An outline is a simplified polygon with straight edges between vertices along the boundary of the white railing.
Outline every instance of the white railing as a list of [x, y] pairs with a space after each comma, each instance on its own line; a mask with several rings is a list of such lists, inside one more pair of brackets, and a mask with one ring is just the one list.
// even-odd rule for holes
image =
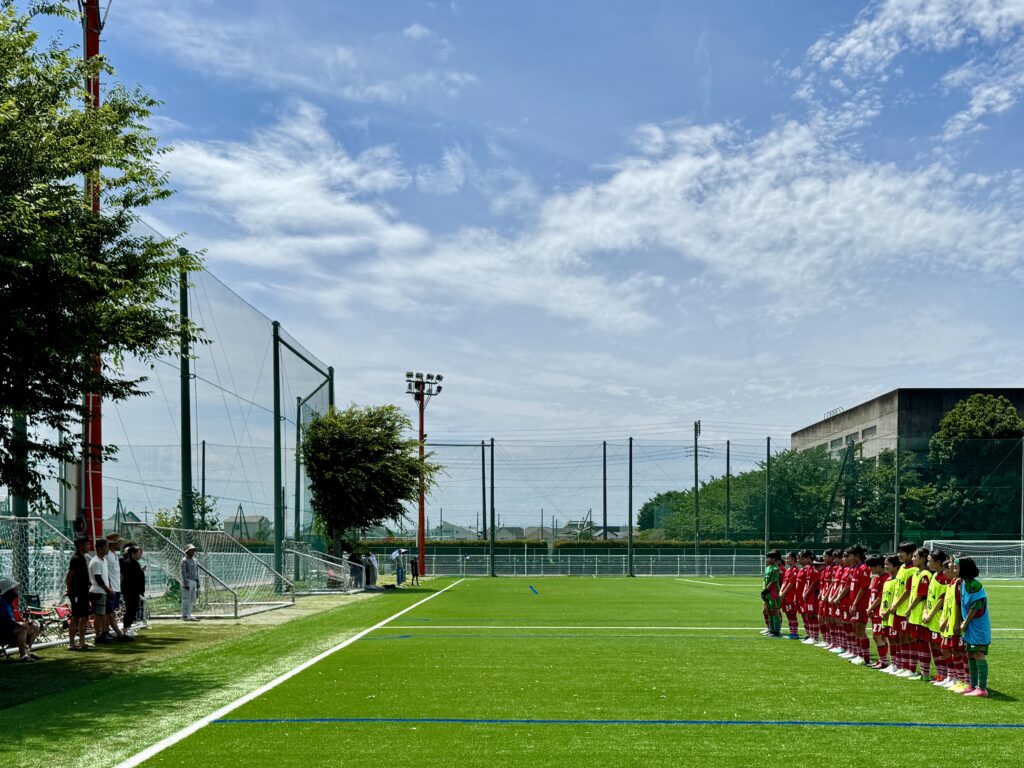
[[[623, 576], [630, 574], [627, 554], [582, 555], [559, 553], [558, 554], [494, 555], [494, 573], [499, 576]], [[659, 555], [636, 554], [633, 558], [633, 574], [637, 576], [760, 576], [763, 572], [763, 558], [757, 555]], [[490, 560], [488, 554], [474, 555], [426, 555], [426, 573], [432, 576], [484, 576], [490, 574]]]

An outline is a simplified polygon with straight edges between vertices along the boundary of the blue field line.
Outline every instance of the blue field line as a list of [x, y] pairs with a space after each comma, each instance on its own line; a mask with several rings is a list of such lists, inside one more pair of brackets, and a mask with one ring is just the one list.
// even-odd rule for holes
[[530, 590], [535, 594], [539, 594], [539, 593], [533, 585], [529, 585]]
[[843, 727], [896, 728], [1024, 730], [1024, 723], [949, 723], [858, 721], [752, 720], [629, 719], [556, 719], [401, 717], [312, 717], [308, 718], [228, 718], [213, 720], [212, 724], [226, 725], [247, 724], [454, 724], [477, 725], [621, 725], [644, 726], [734, 726], [755, 727], [772, 726], [795, 727]]

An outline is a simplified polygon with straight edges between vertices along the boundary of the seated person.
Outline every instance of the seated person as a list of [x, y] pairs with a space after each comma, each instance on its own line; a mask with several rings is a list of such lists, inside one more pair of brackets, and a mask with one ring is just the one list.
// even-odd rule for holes
[[14, 607], [18, 592], [19, 584], [9, 577], [0, 579], [0, 642], [3, 646], [17, 645], [20, 653], [20, 662], [35, 662], [39, 658], [32, 653], [32, 645], [39, 633], [39, 626], [32, 622], [19, 621], [15, 620]]

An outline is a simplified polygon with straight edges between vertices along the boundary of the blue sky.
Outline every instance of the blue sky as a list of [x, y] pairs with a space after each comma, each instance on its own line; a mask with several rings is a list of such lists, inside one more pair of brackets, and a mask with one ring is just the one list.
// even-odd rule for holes
[[458, 2], [296, 3], [143, 0], [113, 4], [103, 45], [122, 82], [137, 82], [166, 103], [152, 123], [172, 151], [164, 162], [178, 195], [146, 217], [164, 232], [186, 232], [186, 244], [207, 249], [209, 268], [338, 369], [340, 402], [402, 404], [406, 369], [443, 371], [447, 390], [429, 408], [433, 439], [620, 439], [627, 435], [685, 439], [699, 418], [707, 440], [782, 438], [833, 409], [901, 386], [1019, 386], [1024, 358], [1019, 334], [1024, 245], [1024, 147], [1020, 100], [1024, 90], [1024, 4], [1017, 0], [891, 0], [880, 2]]

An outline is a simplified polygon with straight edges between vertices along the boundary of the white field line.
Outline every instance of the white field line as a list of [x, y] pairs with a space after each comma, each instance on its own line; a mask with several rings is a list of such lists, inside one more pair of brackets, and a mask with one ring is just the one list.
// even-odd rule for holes
[[728, 627], [690, 626], [626, 626], [562, 625], [414, 625], [401, 625], [388, 628], [392, 630], [413, 630], [417, 631], [437, 629], [442, 630], [464, 629], [469, 630], [625, 630], [676, 631], [711, 631], [734, 630], [754, 630], [763, 629], [763, 626]]
[[686, 582], [706, 586], [735, 586], [737, 582], [723, 583], [708, 581], [703, 581], [685, 578], [674, 578], [673, 581]]
[[215, 720], [219, 719], [241, 706], [255, 699], [317, 663], [357, 641], [371, 632], [380, 628], [461, 583], [464, 578], [454, 583], [351, 637], [301, 664], [271, 681], [165, 738], [133, 756], [118, 764], [115, 768], [134, 768], [171, 746], [188, 737]]

